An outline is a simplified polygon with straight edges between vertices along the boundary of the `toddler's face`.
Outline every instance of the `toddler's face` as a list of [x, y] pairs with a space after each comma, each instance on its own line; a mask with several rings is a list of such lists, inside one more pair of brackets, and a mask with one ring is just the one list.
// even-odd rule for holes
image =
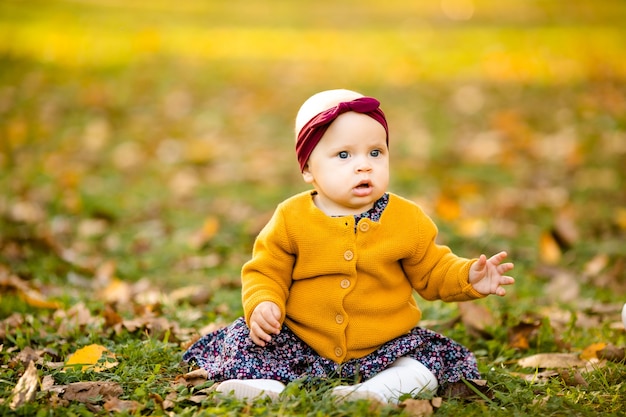
[[343, 215], [358, 214], [370, 209], [377, 200], [386, 192], [389, 181], [389, 154], [386, 142], [386, 131], [380, 123], [366, 115], [354, 112], [348, 112], [339, 116], [330, 126], [311, 154], [303, 173], [304, 180], [314, 186], [318, 194], [315, 201], [318, 207], [328, 215]]

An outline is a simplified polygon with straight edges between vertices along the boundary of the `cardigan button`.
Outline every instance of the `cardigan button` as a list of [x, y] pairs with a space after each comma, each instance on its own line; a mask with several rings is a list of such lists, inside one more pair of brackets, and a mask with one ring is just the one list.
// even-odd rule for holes
[[336, 318], [336, 323], [338, 324], [342, 324], [344, 322], [344, 318], [341, 314], [337, 314], [335, 320]]
[[363, 220], [359, 222], [359, 230], [363, 232], [367, 232], [370, 228], [370, 226], [369, 222]]
[[344, 259], [347, 261], [351, 261], [354, 257], [354, 253], [350, 250], [346, 250], [344, 253]]
[[345, 289], [349, 288], [351, 284], [350, 280], [346, 279], [344, 279], [340, 282], [340, 286], [344, 289]]
[[342, 348], [338, 347], [337, 346], [334, 350], [334, 352], [337, 357], [341, 357], [343, 355], [343, 351]]

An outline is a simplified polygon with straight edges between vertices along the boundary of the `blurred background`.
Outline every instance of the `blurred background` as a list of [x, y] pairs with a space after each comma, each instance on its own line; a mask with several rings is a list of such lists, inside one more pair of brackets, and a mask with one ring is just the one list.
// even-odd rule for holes
[[147, 280], [170, 289], [194, 283], [209, 285], [238, 301], [239, 267], [249, 258], [253, 239], [282, 199], [306, 188], [299, 174], [294, 149], [293, 121], [299, 106], [310, 95], [323, 89], [346, 88], [379, 98], [390, 122], [392, 190], [421, 204], [440, 226], [440, 240], [467, 258], [506, 249], [515, 263], [518, 283], [507, 300], [531, 306], [547, 303], [619, 302], [626, 292], [626, 3], [619, 0], [576, 2], [558, 0], [310, 1], [273, 0], [267, 1], [5, 0], [0, 3], [0, 262], [3, 270], [40, 283], [61, 283], [73, 291], [103, 271], [121, 281]]

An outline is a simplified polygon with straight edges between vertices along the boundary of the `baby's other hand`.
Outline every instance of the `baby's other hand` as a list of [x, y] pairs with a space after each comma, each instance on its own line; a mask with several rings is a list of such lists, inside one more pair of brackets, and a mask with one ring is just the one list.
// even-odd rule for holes
[[260, 303], [254, 310], [250, 319], [250, 336], [253, 342], [257, 345], [263, 347], [271, 341], [272, 335], [276, 335], [280, 333], [280, 324], [281, 312], [279, 306], [272, 302], [266, 301]]
[[485, 295], [494, 294], [501, 296], [505, 296], [506, 292], [502, 285], [512, 285], [515, 281], [512, 277], [503, 275], [515, 267], [512, 263], [501, 263], [507, 256], [507, 252], [501, 252], [488, 259], [483, 255], [471, 266], [469, 274], [469, 281], [477, 292]]

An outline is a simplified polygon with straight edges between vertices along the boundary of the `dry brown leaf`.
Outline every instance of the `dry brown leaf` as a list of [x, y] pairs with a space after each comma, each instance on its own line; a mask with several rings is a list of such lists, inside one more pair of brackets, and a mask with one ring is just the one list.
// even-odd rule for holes
[[178, 341], [178, 336], [182, 334], [177, 322], [170, 321], [163, 317], [139, 317], [134, 319], [124, 320], [120, 325], [114, 326], [117, 332], [121, 331], [121, 326], [131, 333], [141, 330], [145, 330], [153, 337], [160, 338], [167, 333], [170, 341]]
[[542, 324], [541, 320], [537, 318], [528, 318], [508, 330], [508, 342], [511, 347], [522, 350], [530, 349], [530, 341], [534, 338]]
[[511, 372], [511, 375], [516, 376], [528, 382], [535, 383], [545, 382], [546, 381], [559, 375], [558, 371], [550, 370], [545, 370], [547, 371], [538, 372], [530, 374]]
[[486, 329], [495, 325], [496, 321], [490, 311], [484, 306], [476, 302], [461, 302], [457, 304], [461, 315], [461, 319], [469, 334], [473, 335], [474, 337], [478, 337], [486, 339], [490, 339], [494, 336]]
[[177, 392], [173, 391], [169, 392], [164, 400], [162, 399], [160, 403], [155, 400], [158, 404], [160, 404], [163, 409], [166, 410], [173, 409], [176, 404], [175, 400], [179, 397], [178, 396]]
[[24, 373], [18, 381], [12, 392], [12, 400], [9, 407], [14, 410], [26, 403], [32, 401], [35, 397], [39, 381], [38, 379], [37, 370], [33, 361], [30, 361]]
[[587, 387], [588, 385], [587, 381], [584, 378], [579, 370], [575, 369], [565, 369], [559, 371], [559, 375], [565, 383], [566, 385], [571, 386], [582, 386]]
[[574, 210], [569, 207], [562, 210], [557, 216], [555, 220], [554, 231], [555, 236], [561, 245], [568, 248], [574, 245], [579, 240], [580, 234], [576, 222]]
[[28, 346], [25, 346], [15, 358], [17, 360], [21, 362], [26, 365], [30, 362], [34, 362], [36, 363], [40, 358], [40, 356], [35, 350]]
[[557, 301], [565, 303], [579, 300], [580, 296], [580, 281], [573, 272], [565, 270], [557, 270], [551, 278], [550, 282], [547, 285], [545, 291], [551, 299]]
[[86, 382], [78, 382], [67, 385], [63, 393], [63, 399], [70, 401], [76, 401], [86, 403], [96, 403], [101, 400], [106, 401], [112, 398], [119, 397], [123, 392], [123, 391], [120, 385], [114, 382], [102, 381], [90, 381]]
[[107, 304], [102, 314], [105, 320], [105, 327], [113, 327], [122, 323], [123, 319], [111, 305]]
[[598, 254], [585, 264], [584, 269], [584, 273], [590, 277], [594, 277], [598, 275], [605, 269], [609, 262], [609, 255], [602, 253]]
[[120, 413], [123, 412], [127, 412], [133, 415], [139, 409], [141, 405], [137, 401], [129, 400], [121, 400], [117, 397], [114, 397], [107, 400], [103, 405], [104, 409], [109, 412], [116, 412]]
[[588, 360], [581, 359], [579, 355], [575, 353], [542, 353], [519, 359], [518, 364], [522, 367], [536, 368], [543, 369], [552, 369], [581, 368], [585, 368], [591, 365], [598, 365], [598, 361]]
[[178, 383], [182, 382], [185, 386], [190, 387], [197, 386], [203, 384], [207, 381], [208, 375], [207, 371], [203, 369], [197, 369], [190, 372], [179, 376], [175, 379]]
[[55, 380], [54, 382], [54, 377], [51, 375], [45, 375], [42, 380], [41, 385], [41, 390], [44, 391], [48, 391], [54, 386]]
[[[444, 396], [445, 397], [468, 400], [482, 399], [484, 397], [491, 399], [493, 398], [493, 394], [486, 380], [466, 380], [448, 384], [445, 389]], [[476, 394], [478, 390], [481, 395]]]
[[434, 409], [432, 404], [430, 400], [424, 400], [408, 399], [403, 401], [398, 405], [403, 408], [406, 414], [413, 417], [420, 417], [429, 416], [434, 413]]
[[184, 301], [188, 301], [191, 305], [196, 306], [205, 304], [211, 299], [213, 295], [213, 291], [204, 285], [196, 285], [192, 286], [182, 287], [171, 292], [169, 295], [170, 300], [174, 303], [180, 303]]
[[626, 361], [626, 350], [624, 347], [620, 348], [609, 344], [602, 349], [596, 352], [599, 359], [604, 359], [616, 363], [622, 363]]

